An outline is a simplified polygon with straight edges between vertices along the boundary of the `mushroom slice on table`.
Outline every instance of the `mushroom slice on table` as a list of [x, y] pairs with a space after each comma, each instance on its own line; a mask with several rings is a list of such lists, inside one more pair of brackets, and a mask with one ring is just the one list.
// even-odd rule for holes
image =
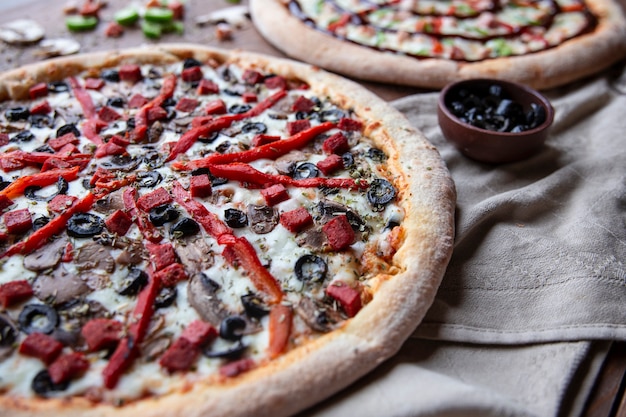
[[75, 54], [79, 52], [81, 47], [80, 43], [74, 39], [66, 38], [57, 38], [53, 39], [46, 39], [41, 41], [38, 45], [40, 49], [37, 51], [37, 55], [48, 58], [60, 56], [65, 56]]
[[28, 19], [18, 19], [0, 26], [0, 40], [12, 45], [22, 45], [35, 43], [44, 38], [45, 34], [44, 28], [35, 21]]

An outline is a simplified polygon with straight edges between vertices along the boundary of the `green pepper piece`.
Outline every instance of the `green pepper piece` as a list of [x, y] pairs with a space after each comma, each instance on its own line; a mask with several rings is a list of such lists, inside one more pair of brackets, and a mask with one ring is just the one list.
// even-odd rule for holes
[[157, 24], [147, 21], [143, 21], [141, 24], [141, 28], [144, 35], [148, 38], [153, 39], [159, 39], [162, 33], [162, 29], [161, 25]]
[[66, 19], [66, 25], [69, 30], [75, 32], [94, 30], [98, 23], [98, 18], [91, 16], [85, 17], [78, 15], [68, 16]]
[[174, 15], [173, 11], [167, 8], [155, 7], [151, 7], [146, 10], [144, 17], [146, 21], [153, 23], [159, 23], [166, 24], [172, 22]]
[[120, 10], [116, 12], [114, 16], [114, 20], [119, 24], [123, 26], [130, 26], [136, 23], [139, 19], [139, 15], [138, 11], [134, 8], [126, 8]]

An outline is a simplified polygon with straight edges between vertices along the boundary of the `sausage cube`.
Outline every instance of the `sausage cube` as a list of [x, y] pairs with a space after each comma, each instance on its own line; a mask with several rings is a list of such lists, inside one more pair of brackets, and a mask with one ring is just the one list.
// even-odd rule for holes
[[122, 210], [118, 209], [105, 219], [105, 225], [109, 231], [116, 234], [120, 236], [124, 236], [128, 231], [132, 224], [132, 220], [128, 214]]
[[322, 229], [332, 249], [336, 251], [341, 251], [348, 248], [355, 240], [355, 233], [345, 215], [339, 215], [324, 225]]
[[169, 192], [162, 187], [160, 187], [155, 190], [149, 193], [145, 194], [138, 198], [137, 203], [137, 207], [145, 212], [149, 212], [151, 209], [161, 205], [167, 204], [171, 202], [172, 198]]
[[61, 356], [54, 361], [49, 367], [48, 370], [51, 380], [56, 384], [63, 383], [83, 374], [89, 367], [89, 362], [82, 353], [73, 352]]
[[359, 291], [358, 291], [342, 281], [336, 281], [327, 286], [326, 294], [338, 301], [345, 313], [350, 317], [354, 317], [358, 311], [362, 308], [362, 304]]
[[4, 309], [18, 302], [25, 300], [33, 295], [33, 290], [30, 284], [25, 280], [19, 280], [15, 281], [11, 281], [4, 284], [0, 285], [0, 306]]
[[280, 223], [286, 228], [293, 233], [296, 233], [313, 223], [313, 218], [306, 208], [300, 206], [300, 208], [286, 212], [282, 213], [280, 216]]
[[350, 147], [347, 139], [340, 131], [325, 140], [322, 146], [325, 153], [332, 154], [342, 154], [349, 151]]
[[204, 198], [209, 196], [212, 194], [212, 190], [211, 181], [208, 175], [204, 174], [205, 175], [196, 175], [191, 177], [190, 184], [190, 192], [193, 197]]
[[48, 364], [54, 361], [60, 354], [63, 348], [63, 344], [50, 336], [42, 333], [31, 333], [21, 342], [19, 349], [19, 353], [28, 356], [37, 358]]
[[343, 168], [343, 161], [342, 157], [336, 154], [332, 154], [323, 160], [318, 162], [316, 165], [324, 175], [328, 175], [338, 170]]
[[288, 199], [289, 199], [289, 195], [284, 185], [280, 184], [276, 184], [261, 190], [261, 193], [265, 200], [268, 206], [272, 206]]
[[13, 234], [21, 234], [26, 232], [32, 228], [32, 218], [30, 212], [26, 209], [20, 209], [8, 212], [3, 215], [4, 222], [8, 233]]

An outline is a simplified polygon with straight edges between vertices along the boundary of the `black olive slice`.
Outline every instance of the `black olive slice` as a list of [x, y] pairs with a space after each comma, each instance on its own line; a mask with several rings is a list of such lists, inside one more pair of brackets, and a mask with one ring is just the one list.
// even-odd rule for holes
[[169, 222], [176, 220], [179, 216], [179, 211], [172, 206], [168, 204], [164, 204], [156, 207], [150, 210], [149, 214], [149, 218], [152, 223], [156, 226], [161, 226]]
[[141, 162], [141, 158], [136, 158], [129, 155], [115, 155], [110, 157], [108, 162], [103, 162], [102, 166], [109, 168], [127, 172], [133, 171]]
[[104, 227], [104, 221], [99, 217], [90, 213], [76, 213], [67, 221], [67, 234], [72, 237], [83, 238], [91, 237], [101, 233]]
[[73, 133], [78, 138], [81, 134], [75, 124], [71, 123], [62, 126], [58, 128], [56, 132], [56, 136], [57, 138], [65, 135], [69, 133]]
[[377, 148], [370, 148], [367, 153], [367, 156], [371, 159], [376, 162], [383, 162], [386, 160], [386, 156], [384, 152], [381, 150]]
[[354, 155], [350, 152], [347, 152], [342, 155], [341, 155], [344, 168], [348, 169], [353, 167], [355, 163]]
[[52, 153], [51, 154], [55, 153], [54, 149], [52, 149], [49, 145], [45, 144], [41, 146], [40, 146], [35, 149], [34, 148], [34, 152], [48, 153]]
[[305, 162], [297, 166], [293, 171], [292, 175], [294, 179], [305, 179], [318, 177], [320, 172], [315, 164], [309, 162]]
[[32, 141], [35, 137], [35, 136], [32, 132], [28, 130], [24, 130], [13, 136], [9, 141], [15, 143], [23, 143]]
[[214, 142], [220, 134], [219, 131], [213, 131], [207, 136], [202, 136], [197, 139], [199, 142], [207, 144], [210, 144]]
[[107, 81], [114, 82], [119, 82], [120, 80], [119, 72], [117, 70], [113, 69], [103, 69], [100, 74], [101, 78]]
[[196, 59], [192, 58], [186, 58], [183, 62], [183, 68], [185, 69], [202, 65], [201, 62]]
[[31, 384], [31, 389], [38, 395], [44, 397], [48, 394], [52, 392], [65, 391], [69, 386], [69, 381], [67, 381], [56, 384], [53, 382], [49, 374], [48, 370], [44, 369], [38, 373], [34, 378]]
[[170, 227], [170, 235], [181, 238], [195, 235], [200, 231], [200, 227], [198, 223], [194, 220], [185, 216]]
[[260, 122], [252, 122], [245, 124], [242, 128], [242, 132], [245, 133], [262, 134], [267, 132], [267, 127], [264, 123]]
[[299, 258], [296, 262], [294, 270], [298, 279], [307, 282], [320, 282], [325, 279], [328, 269], [326, 262], [319, 256], [311, 254], [307, 254]]
[[329, 110], [325, 110], [320, 112], [320, 116], [322, 121], [338, 122], [342, 118], [346, 117], [346, 114], [342, 111], [338, 109], [331, 109]]
[[5, 111], [5, 116], [8, 121], [12, 121], [27, 120], [30, 115], [30, 111], [28, 107], [20, 106], [12, 108]]
[[0, 315], [0, 347], [9, 347], [13, 345], [17, 338], [18, 331], [14, 325], [9, 318], [1, 314]]
[[29, 118], [29, 122], [30, 122], [32, 127], [41, 128], [48, 127], [52, 127], [54, 123], [53, 118], [47, 115], [43, 114], [31, 114]]
[[51, 219], [45, 216], [40, 216], [33, 220], [33, 231], [37, 230], [41, 228], [47, 224], [50, 220]]
[[391, 202], [396, 196], [396, 190], [390, 182], [384, 179], [374, 179], [370, 185], [370, 188], [367, 193], [367, 197], [370, 204], [376, 208], [380, 208], [385, 205]]
[[124, 99], [121, 97], [112, 97], [107, 100], [106, 104], [111, 107], [122, 108], [124, 107], [125, 103]]
[[54, 93], [58, 93], [65, 92], [69, 91], [69, 86], [66, 82], [62, 81], [52, 81], [47, 84], [48, 90], [49, 92]]
[[52, 333], [59, 323], [59, 317], [55, 309], [45, 304], [27, 304], [22, 310], [19, 315], [18, 320], [19, 326], [22, 331], [27, 334], [36, 333], [34, 332], [48, 334]]
[[67, 194], [69, 187], [68, 182], [63, 177], [59, 177], [56, 183], [57, 191], [50, 195], [40, 195], [36, 193], [43, 188], [39, 186], [30, 186], [25, 188], [24, 192], [24, 196], [29, 199], [35, 201], [48, 202], [52, 200], [56, 196], [62, 194], [62, 195]]
[[144, 271], [139, 268], [131, 267], [126, 278], [122, 282], [118, 291], [119, 294], [126, 296], [133, 296], [138, 294], [141, 289], [147, 285], [148, 281], [148, 275]]
[[225, 221], [230, 227], [235, 228], [240, 228], [245, 227], [248, 223], [248, 219], [246, 213], [240, 210], [236, 209], [229, 208], [224, 211], [224, 217]]
[[177, 291], [176, 287], [165, 287], [164, 285], [161, 289], [155, 300], [154, 304], [156, 309], [168, 307], [173, 304], [177, 297]]
[[221, 322], [219, 328], [219, 334], [221, 338], [228, 340], [235, 341], [240, 339], [247, 324], [244, 318], [236, 315], [225, 317]]
[[234, 104], [228, 108], [228, 112], [232, 114], [240, 114], [244, 113], [248, 111], [252, 108], [250, 105], [246, 104]]
[[137, 179], [136, 183], [139, 187], [146, 188], [153, 188], [161, 182], [163, 178], [161, 174], [157, 171], [143, 171], [137, 174]]
[[209, 358], [219, 358], [231, 360], [238, 359], [244, 353], [248, 346], [244, 345], [241, 341], [237, 341], [237, 343], [225, 350], [219, 351], [212, 351], [207, 348], [203, 349], [202, 351], [205, 356]]
[[252, 318], [257, 318], [257, 319], [269, 314], [269, 310], [263, 303], [260, 297], [252, 293], [241, 296], [241, 301], [245, 311], [246, 315]]

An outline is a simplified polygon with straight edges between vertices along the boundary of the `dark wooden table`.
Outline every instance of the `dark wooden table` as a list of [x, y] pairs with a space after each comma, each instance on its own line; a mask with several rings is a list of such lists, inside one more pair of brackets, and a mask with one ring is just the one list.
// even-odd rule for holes
[[[139, 29], [127, 29], [121, 38], [107, 38], [104, 33], [106, 23], [112, 20], [114, 13], [130, 3], [125, 0], [104, 0], [109, 4], [100, 12], [101, 22], [95, 30], [82, 33], [70, 33], [64, 25], [64, 8], [69, 2], [64, 0], [0, 0], [0, 24], [16, 19], [27, 18], [35, 20], [44, 27], [47, 39], [60, 38], [73, 38], [81, 43], [81, 52], [87, 52], [137, 46], [162, 42], [188, 42], [230, 49], [243, 49], [278, 56], [284, 56], [281, 52], [263, 40], [250, 21], [242, 28], [233, 28], [231, 39], [221, 40], [216, 33], [216, 27], [211, 25], [197, 25], [196, 20], [216, 10], [234, 6], [226, 0], [186, 0], [184, 34], [166, 34], [158, 40], [147, 39]], [[617, 342], [612, 345], [610, 353], [588, 399], [583, 416], [587, 417], [626, 416], [626, 342]], [[0, 72], [41, 59], [38, 46], [15, 47], [0, 43]], [[386, 100], [390, 100], [425, 91], [415, 88], [362, 82], [363, 85]], [[246, 5], [247, 1], [243, 0], [238, 4]], [[80, 4], [83, 0], [75, 0]]]

